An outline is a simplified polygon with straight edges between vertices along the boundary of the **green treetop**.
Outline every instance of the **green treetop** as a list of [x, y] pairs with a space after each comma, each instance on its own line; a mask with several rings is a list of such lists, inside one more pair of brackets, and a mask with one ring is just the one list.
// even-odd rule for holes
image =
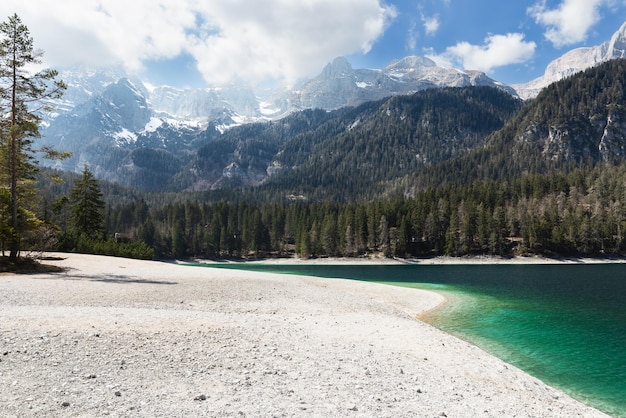
[[97, 181], [86, 165], [82, 173], [82, 177], [74, 183], [70, 196], [71, 213], [70, 216], [70, 227], [77, 236], [84, 236], [90, 239], [100, 239], [103, 230], [104, 220], [103, 212], [105, 205], [102, 192]]

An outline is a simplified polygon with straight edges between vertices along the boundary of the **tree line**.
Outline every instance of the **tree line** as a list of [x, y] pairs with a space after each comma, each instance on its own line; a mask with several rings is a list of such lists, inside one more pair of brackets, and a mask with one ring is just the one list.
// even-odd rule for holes
[[468, 185], [450, 185], [426, 190], [411, 197], [397, 197], [368, 202], [309, 202], [285, 201], [281, 203], [254, 204], [246, 201], [203, 202], [197, 199], [151, 206], [142, 199], [119, 205], [107, 205], [105, 223], [109, 234], [122, 233], [154, 249], [155, 257], [241, 258], [293, 256], [308, 257], [357, 257], [375, 254], [390, 257], [428, 257], [440, 255], [462, 256], [486, 254], [504, 256], [532, 254], [582, 256], [606, 256], [623, 254], [626, 247], [626, 163], [618, 166], [600, 164], [594, 168], [580, 168], [567, 173], [529, 175], [515, 180], [474, 182]]

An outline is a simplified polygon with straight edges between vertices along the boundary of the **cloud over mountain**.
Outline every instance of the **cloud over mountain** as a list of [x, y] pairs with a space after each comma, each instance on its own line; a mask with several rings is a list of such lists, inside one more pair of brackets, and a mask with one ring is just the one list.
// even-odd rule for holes
[[545, 37], [556, 46], [560, 47], [574, 44], [585, 40], [589, 30], [601, 19], [598, 10], [601, 5], [610, 3], [610, 0], [564, 0], [557, 8], [551, 9], [547, 8], [545, 0], [528, 9], [529, 14], [534, 17], [536, 22], [546, 27]]
[[524, 40], [524, 35], [520, 33], [509, 33], [505, 35], [491, 35], [484, 39], [484, 45], [475, 45], [468, 42], [460, 42], [453, 46], [447, 48], [443, 54], [429, 57], [442, 65], [455, 66], [459, 66], [465, 69], [472, 69], [487, 72], [491, 72], [494, 68], [524, 62], [532, 58], [536, 48], [535, 42], [528, 42]]
[[221, 84], [236, 78], [257, 81], [282, 79], [289, 80], [312, 75], [336, 56], [368, 51], [395, 15], [395, 9], [378, 0], [313, 0], [305, 2], [287, 2], [280, 0], [234, 0], [230, 1], [168, 0], [109, 0], [105, 2], [88, 0], [66, 0], [61, 8], [55, 2], [39, 1], [19, 2], [10, 0], [0, 5], [0, 14], [8, 15], [17, 12], [29, 27], [39, 47], [46, 51], [46, 64], [54, 66], [76, 64], [107, 65], [122, 63], [128, 70], [139, 71], [147, 60], [171, 60], [183, 55], [193, 56], [198, 69], [209, 84]]

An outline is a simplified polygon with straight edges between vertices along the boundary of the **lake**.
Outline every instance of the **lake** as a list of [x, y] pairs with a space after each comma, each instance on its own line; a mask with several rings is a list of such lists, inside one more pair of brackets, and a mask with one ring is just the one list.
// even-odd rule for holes
[[445, 331], [465, 339], [551, 385], [559, 388], [574, 397], [613, 416], [626, 416], [626, 313], [626, 264], [500, 265], [292, 265], [228, 263], [208, 266], [370, 281], [434, 290], [446, 295], [451, 302], [425, 315], [425, 320]]

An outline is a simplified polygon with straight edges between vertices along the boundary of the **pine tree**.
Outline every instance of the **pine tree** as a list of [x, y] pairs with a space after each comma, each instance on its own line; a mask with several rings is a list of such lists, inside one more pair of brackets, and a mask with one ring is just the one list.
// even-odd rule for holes
[[386, 257], [390, 257], [391, 253], [390, 246], [390, 235], [389, 226], [386, 218], [383, 214], [380, 219], [379, 228], [379, 249], [383, 252]]
[[[0, 179], [3, 189], [3, 198], [2, 217], [6, 222], [2, 229], [6, 234], [3, 238], [7, 238], [11, 258], [17, 258], [21, 247], [22, 237], [27, 230], [37, 224], [37, 219], [29, 209], [33, 206], [35, 194], [35, 185], [33, 178], [38, 166], [33, 159], [32, 139], [39, 137], [40, 111], [47, 108], [47, 100], [60, 98], [65, 87], [64, 83], [56, 80], [58, 73], [53, 70], [44, 70], [32, 75], [30, 69], [35, 65], [41, 63], [42, 52], [35, 50], [33, 46], [33, 40], [27, 27], [23, 24], [16, 13], [5, 22], [0, 23], [0, 116], [0, 154], [1, 158]], [[48, 149], [42, 151], [52, 157], [57, 157], [61, 155]]]
[[348, 224], [346, 228], [345, 237], [345, 243], [344, 256], [351, 257], [353, 257], [356, 253], [356, 246], [355, 242], [354, 235], [351, 224]]
[[82, 177], [76, 181], [71, 191], [70, 198], [71, 211], [70, 220], [71, 229], [78, 236], [83, 236], [89, 239], [100, 239], [102, 235], [104, 222], [103, 212], [105, 205], [103, 199], [103, 195], [97, 181], [86, 165], [82, 173]]

